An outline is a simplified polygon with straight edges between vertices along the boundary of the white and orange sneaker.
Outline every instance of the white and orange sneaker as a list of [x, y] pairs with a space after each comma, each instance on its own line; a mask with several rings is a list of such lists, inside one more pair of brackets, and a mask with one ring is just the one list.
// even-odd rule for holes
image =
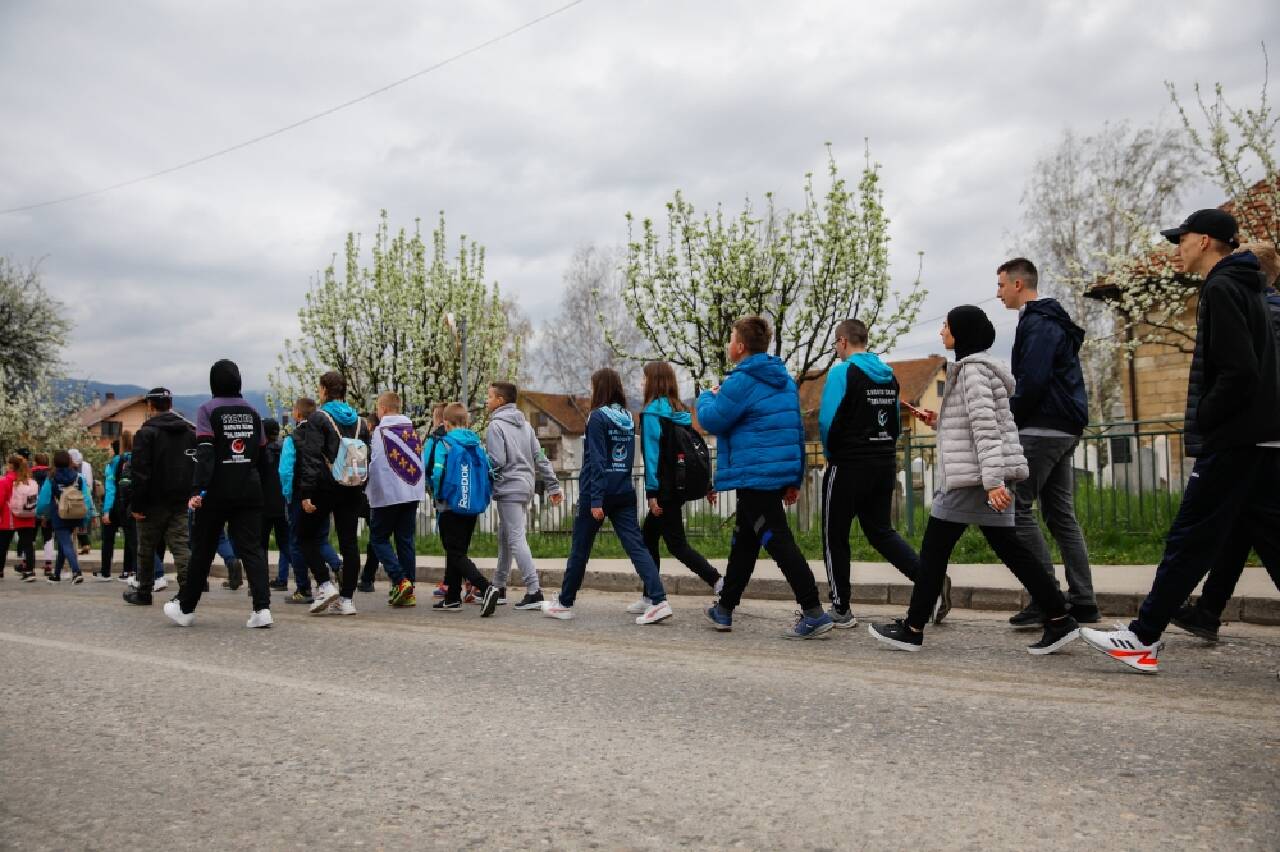
[[664, 600], [662, 602], [649, 606], [644, 613], [635, 619], [637, 625], [646, 625], [658, 623], [673, 616], [673, 612], [668, 602]]
[[1152, 644], [1145, 644], [1127, 627], [1121, 624], [1116, 624], [1115, 629], [1108, 631], [1086, 628], [1080, 628], [1080, 636], [1086, 643], [1119, 662], [1139, 672], [1150, 674], [1158, 673], [1158, 654], [1164, 643], [1158, 640]]
[[569, 620], [573, 618], [573, 612], [572, 607], [562, 606], [558, 597], [554, 597], [543, 603], [542, 608], [544, 616], [561, 620]]

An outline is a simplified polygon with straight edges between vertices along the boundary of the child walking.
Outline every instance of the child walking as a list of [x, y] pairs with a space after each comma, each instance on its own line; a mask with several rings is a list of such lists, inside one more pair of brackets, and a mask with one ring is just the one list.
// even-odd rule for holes
[[643, 582], [644, 594], [651, 604], [635, 621], [641, 625], [654, 624], [671, 617], [672, 612], [655, 563], [645, 545], [638, 525], [636, 499], [631, 473], [634, 461], [634, 423], [625, 406], [625, 395], [620, 376], [608, 368], [596, 371], [591, 377], [592, 401], [585, 436], [578, 513], [573, 526], [571, 548], [559, 596], [544, 604], [544, 616], [564, 620], [573, 618], [572, 608], [583, 579], [594, 541], [606, 517], [612, 522], [614, 530]]
[[[71, 455], [65, 450], [57, 450], [53, 456], [53, 468], [41, 487], [36, 508], [37, 515], [49, 521], [56, 544], [57, 554], [52, 574], [45, 579], [51, 583], [60, 582], [63, 563], [69, 563], [72, 573], [72, 584], [84, 582], [77, 556], [76, 533], [88, 519], [93, 517], [94, 510], [89, 485], [73, 465]], [[79, 491], [79, 497], [67, 491]]]
[[389, 603], [396, 607], [416, 607], [416, 557], [414, 543], [418, 508], [425, 495], [424, 473], [422, 456], [423, 444], [410, 419], [402, 414], [402, 400], [396, 392], [386, 391], [377, 398], [376, 407], [379, 420], [373, 431], [368, 482], [366, 492], [370, 508], [370, 545], [391, 581]]
[[[685, 533], [682, 509], [686, 499], [680, 496], [673, 483], [664, 483], [661, 479], [664, 420], [669, 422], [667, 429], [692, 429], [692, 417], [679, 398], [677, 377], [672, 366], [666, 361], [651, 361], [643, 367], [645, 406], [641, 413], [642, 450], [648, 511], [642, 525], [642, 536], [655, 566], [660, 564], [659, 541], [665, 542], [670, 554], [700, 578], [718, 595], [723, 585], [723, 579], [707, 559], [689, 544]], [[644, 612], [652, 602], [642, 597], [628, 607], [628, 612], [639, 614]], [[706, 496], [714, 503], [715, 497], [713, 492]]]
[[39, 487], [31, 476], [26, 458], [16, 453], [8, 457], [8, 472], [0, 478], [0, 576], [3, 576], [3, 568], [12, 539], [16, 536], [19, 561], [17, 566], [20, 579], [24, 582], [33, 582], [35, 578], [35, 560], [34, 543], [36, 531], [36, 510]]
[[919, 568], [906, 618], [890, 624], [872, 624], [867, 628], [874, 638], [899, 650], [918, 651], [922, 646], [924, 632], [943, 584], [952, 551], [967, 527], [976, 524], [993, 550], [1030, 592], [1034, 602], [1047, 615], [1042, 639], [1026, 649], [1035, 656], [1053, 653], [1079, 636], [1078, 624], [1067, 612], [1067, 602], [1051, 576], [1044, 571], [1037, 555], [1019, 539], [1015, 529], [1014, 500], [1008, 486], [1029, 476], [1009, 401], [1016, 385], [1007, 367], [986, 352], [995, 340], [995, 329], [984, 312], [976, 306], [961, 306], [949, 312], [940, 333], [944, 347], [955, 351], [956, 361], [949, 365], [940, 413], [926, 412], [928, 425], [937, 424], [940, 480], [921, 545]]

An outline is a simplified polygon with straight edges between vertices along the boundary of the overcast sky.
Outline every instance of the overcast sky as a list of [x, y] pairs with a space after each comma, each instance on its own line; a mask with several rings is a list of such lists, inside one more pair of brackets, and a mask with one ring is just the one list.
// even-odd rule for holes
[[[1280, 3], [1254, 0], [1223, 5], [1198, 2], [712, 2], [588, 0], [524, 33], [340, 113], [202, 165], [85, 200], [0, 217], [0, 252], [20, 260], [42, 258], [45, 284], [70, 308], [76, 327], [67, 357], [75, 377], [206, 392], [208, 364], [224, 355], [240, 362], [247, 387], [264, 388], [282, 340], [296, 330], [296, 311], [310, 280], [353, 230], [371, 232], [383, 207], [398, 225], [445, 210], [452, 235], [466, 233], [488, 247], [488, 271], [538, 324], [554, 314], [566, 261], [576, 245], [625, 241], [625, 212], [657, 216], [676, 187], [702, 208], [776, 191], [784, 204], [795, 201], [805, 171], [822, 169], [827, 140], [852, 177], [867, 137], [883, 171], [896, 277], [906, 283], [922, 250], [929, 296], [920, 318], [994, 295], [994, 272], [1020, 226], [1019, 199], [1031, 165], [1067, 127], [1089, 133], [1108, 121], [1172, 119], [1163, 85], [1222, 82], [1237, 101], [1254, 100], [1262, 77], [1261, 38], [1280, 35]], [[114, 3], [0, 2], [0, 210], [120, 182], [256, 136], [393, 81], [555, 8], [564, 1], [345, 3], [324, 2]], [[901, 342], [904, 357], [937, 351], [935, 322]], [[1189, 207], [1220, 203], [1208, 186], [1189, 194]], [[1015, 318], [997, 303], [989, 310], [1005, 331]]]

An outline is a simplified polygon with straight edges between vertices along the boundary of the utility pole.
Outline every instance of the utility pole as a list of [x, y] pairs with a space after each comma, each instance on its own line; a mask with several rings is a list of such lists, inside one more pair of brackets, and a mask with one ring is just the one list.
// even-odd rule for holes
[[461, 382], [460, 401], [465, 408], [470, 412], [467, 330], [467, 320], [466, 316], [456, 317], [453, 312], [445, 313], [446, 322], [454, 336], [460, 350], [460, 378]]

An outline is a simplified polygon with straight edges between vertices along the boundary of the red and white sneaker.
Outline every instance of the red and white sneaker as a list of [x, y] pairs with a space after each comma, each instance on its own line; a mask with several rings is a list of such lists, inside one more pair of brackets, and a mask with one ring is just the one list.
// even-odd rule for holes
[[561, 620], [569, 620], [573, 618], [573, 612], [572, 607], [561, 606], [558, 596], [544, 602], [542, 608], [544, 616]]
[[652, 605], [646, 609], [642, 615], [635, 619], [637, 625], [644, 625], [655, 624], [673, 616], [672, 610], [668, 602], [665, 600], [657, 604]]
[[1086, 643], [1119, 662], [1139, 672], [1151, 674], [1158, 673], [1158, 654], [1164, 643], [1159, 641], [1149, 645], [1142, 642], [1132, 631], [1122, 624], [1116, 624], [1115, 629], [1108, 631], [1086, 628], [1080, 628], [1080, 636]]

